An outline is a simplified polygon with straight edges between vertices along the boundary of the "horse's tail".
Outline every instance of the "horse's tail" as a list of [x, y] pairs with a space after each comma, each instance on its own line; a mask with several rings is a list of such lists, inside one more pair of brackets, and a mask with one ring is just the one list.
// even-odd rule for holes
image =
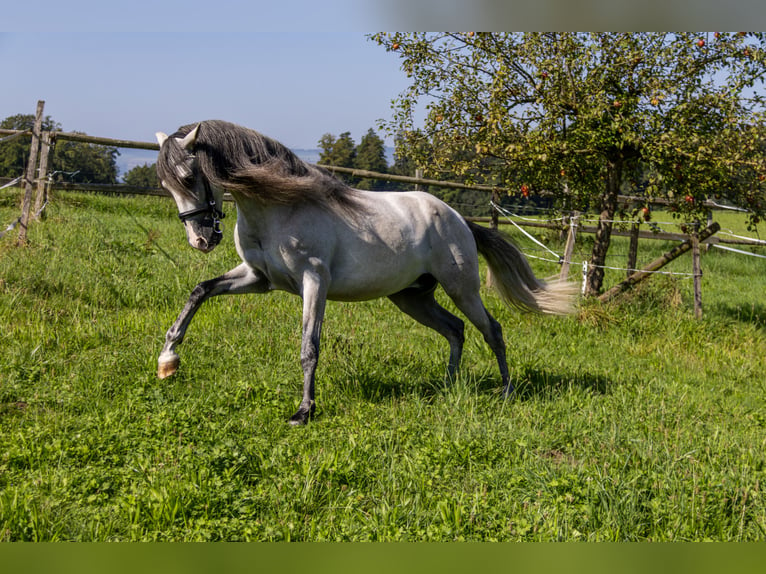
[[523, 310], [562, 315], [573, 312], [577, 289], [576, 284], [565, 281], [544, 282], [536, 277], [522, 252], [498, 231], [467, 222], [476, 242], [479, 253], [486, 259], [493, 279], [492, 283], [506, 303]]

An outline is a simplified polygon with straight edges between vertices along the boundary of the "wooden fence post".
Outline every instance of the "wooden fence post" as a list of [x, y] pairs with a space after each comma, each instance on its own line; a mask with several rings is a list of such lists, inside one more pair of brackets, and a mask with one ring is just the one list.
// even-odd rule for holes
[[631, 226], [631, 231], [627, 267], [627, 277], [631, 276], [637, 268], [637, 255], [639, 236], [639, 231], [640, 223], [636, 222]]
[[[424, 173], [422, 168], [416, 168], [415, 173], [415, 178], [419, 180], [423, 179], [423, 175]], [[417, 183], [416, 184], [414, 189], [417, 191], [421, 191], [423, 190], [423, 186], [421, 184]]]
[[566, 242], [559, 279], [565, 282], [568, 278], [570, 265], [575, 243], [577, 223], [579, 216], [579, 212], [575, 211], [570, 215], [569, 222], [569, 229]]
[[691, 237], [692, 253], [692, 268], [694, 291], [694, 309], [695, 317], [699, 319], [702, 317], [702, 308], [701, 281], [702, 277], [700, 255], [700, 244], [699, 235], [696, 231]]
[[52, 143], [51, 132], [44, 132], [41, 139], [40, 158], [37, 182], [37, 188], [34, 209], [35, 219], [39, 219], [42, 215], [41, 210], [47, 200], [47, 174], [49, 154]]
[[37, 104], [36, 116], [32, 136], [32, 140], [25, 178], [25, 192], [22, 203], [22, 212], [19, 222], [20, 227], [18, 236], [17, 245], [24, 245], [27, 241], [27, 232], [33, 189], [32, 185], [35, 179], [39, 146], [39, 141], [43, 118], [44, 101], [40, 100]]
[[[499, 219], [498, 210], [493, 207], [491, 212], [490, 225], [490, 229], [497, 230], [499, 226]], [[491, 197], [491, 201], [492, 205], [499, 205], [500, 199], [500, 195], [498, 189], [493, 189]], [[486, 284], [488, 288], [492, 288], [493, 280], [492, 275], [488, 266], [486, 276]]]
[[[603, 302], [609, 300], [633, 285], [643, 280], [662, 267], [682, 254], [692, 249], [692, 238], [690, 238], [655, 260], [641, 270], [637, 271], [624, 281], [613, 287], [599, 297], [599, 300]], [[720, 230], [720, 226], [716, 221], [698, 234], [697, 238], [698, 243], [708, 238]]]

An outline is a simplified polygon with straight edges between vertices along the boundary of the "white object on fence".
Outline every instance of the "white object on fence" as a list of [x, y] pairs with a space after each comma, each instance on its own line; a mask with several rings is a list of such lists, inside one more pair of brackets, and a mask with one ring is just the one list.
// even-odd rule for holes
[[750, 252], [721, 245], [719, 244], [713, 244], [714, 247], [725, 250], [737, 253], [766, 259], [766, 255], [763, 255]]
[[766, 245], [766, 241], [745, 236], [737, 235], [730, 230], [722, 231], [717, 232], [720, 234], [724, 234], [734, 238], [739, 239], [746, 240], [754, 244], [759, 245]]
[[561, 262], [561, 256], [549, 248], [530, 234], [516, 223], [510, 218], [511, 213], [505, 210], [495, 203], [491, 201], [490, 205], [500, 213], [505, 216], [508, 221], [512, 224], [527, 237], [535, 243], [556, 257], [557, 257], [557, 262]]
[[14, 186], [19, 182], [22, 180], [22, 176], [20, 176], [1, 187], [0, 188], [1, 189], [3, 189]]

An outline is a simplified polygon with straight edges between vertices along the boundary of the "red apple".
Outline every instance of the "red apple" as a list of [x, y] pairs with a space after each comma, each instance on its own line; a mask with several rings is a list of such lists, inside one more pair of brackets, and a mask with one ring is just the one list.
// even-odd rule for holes
[[701, 48], [705, 46], [705, 40], [701, 38], [697, 40], [697, 45]]
[[528, 187], [525, 183], [521, 186], [521, 190], [522, 194], [525, 198], [528, 197], [529, 193]]

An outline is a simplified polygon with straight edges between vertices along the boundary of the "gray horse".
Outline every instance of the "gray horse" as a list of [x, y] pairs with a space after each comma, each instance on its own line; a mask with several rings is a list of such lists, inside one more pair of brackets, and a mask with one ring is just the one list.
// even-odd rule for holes
[[175, 323], [168, 331], [158, 362], [158, 377], [165, 378], [176, 372], [180, 361], [176, 351], [198, 307], [210, 297], [225, 294], [262, 293], [280, 289], [303, 297], [301, 363], [304, 375], [302, 402], [290, 421], [293, 425], [306, 423], [315, 411], [315, 373], [319, 356], [320, 334], [327, 300], [360, 301], [387, 296], [400, 310], [444, 336], [449, 343], [448, 377], [453, 378], [460, 362], [464, 340], [464, 322], [440, 306], [433, 295], [439, 284], [463, 314], [476, 326], [496, 356], [506, 395], [512, 391], [501, 327], [485, 308], [480, 296], [479, 252], [486, 258], [497, 289], [507, 303], [525, 310], [557, 314], [570, 312], [574, 294], [571, 283], [538, 281], [521, 252], [497, 232], [468, 222], [439, 199], [423, 192], [368, 192], [351, 188], [320, 167], [304, 163], [285, 146], [254, 131], [229, 123], [215, 120], [184, 126], [172, 135], [157, 133], [160, 148], [157, 165], [159, 179], [175, 200], [191, 246], [208, 253], [220, 242], [223, 191], [231, 192], [238, 208], [234, 240], [242, 263], [225, 274], [197, 285]]

